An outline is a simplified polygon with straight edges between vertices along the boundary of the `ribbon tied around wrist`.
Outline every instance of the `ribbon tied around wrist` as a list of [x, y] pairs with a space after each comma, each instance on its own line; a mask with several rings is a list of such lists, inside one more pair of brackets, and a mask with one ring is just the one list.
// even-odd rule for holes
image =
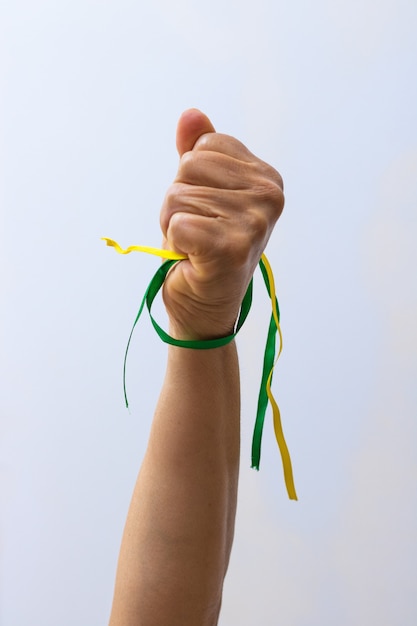
[[[259, 265], [272, 306], [272, 310], [264, 355], [263, 369], [252, 441], [252, 468], [259, 470], [263, 429], [268, 400], [272, 407], [274, 431], [282, 461], [285, 484], [289, 498], [293, 500], [297, 500], [293, 476], [291, 460], [284, 436], [281, 421], [280, 410], [271, 390], [271, 386], [274, 368], [282, 350], [282, 335], [280, 325], [280, 312], [275, 290], [275, 283], [272, 270], [266, 255], [262, 254]], [[233, 340], [247, 318], [252, 302], [253, 280], [251, 280], [241, 305], [239, 316], [232, 334], [225, 337], [207, 340], [179, 340], [172, 337], [163, 330], [154, 319], [151, 312], [152, 303], [160, 290], [171, 267], [177, 263], [187, 258], [187, 256], [168, 250], [145, 246], [134, 245], [124, 249], [120, 247], [118, 243], [111, 239], [102, 237], [107, 245], [114, 248], [119, 254], [128, 254], [135, 251], [147, 253], [160, 257], [165, 260], [159, 267], [148, 285], [128, 339], [123, 366], [123, 385], [126, 408], [128, 404], [126, 385], [126, 369], [127, 357], [134, 329], [146, 304], [153, 327], [163, 342], [179, 347], [200, 350], [222, 347]], [[276, 337], [278, 333], [279, 347], [276, 355]]]

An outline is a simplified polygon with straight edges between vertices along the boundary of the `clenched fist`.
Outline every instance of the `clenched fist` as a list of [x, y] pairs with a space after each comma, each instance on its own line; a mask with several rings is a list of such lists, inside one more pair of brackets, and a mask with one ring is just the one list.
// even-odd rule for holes
[[182, 114], [177, 127], [177, 147], [180, 157], [178, 172], [164, 199], [160, 219], [165, 247], [187, 255], [189, 259], [179, 262], [170, 272], [164, 285], [164, 300], [170, 321], [170, 332], [176, 338], [189, 340], [218, 338], [232, 333], [242, 300], [257, 264], [284, 205], [282, 178], [276, 170], [252, 154], [241, 142], [227, 135], [216, 133], [209, 119], [197, 109], [190, 109]]

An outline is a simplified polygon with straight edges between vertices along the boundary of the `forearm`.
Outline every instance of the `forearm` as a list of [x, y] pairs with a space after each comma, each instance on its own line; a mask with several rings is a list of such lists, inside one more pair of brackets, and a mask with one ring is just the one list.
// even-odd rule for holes
[[199, 626], [216, 624], [221, 599], [222, 587], [232, 544], [236, 503], [239, 456], [239, 416], [240, 410], [238, 365], [235, 344], [213, 350], [199, 351], [170, 347], [166, 377], [155, 413], [147, 451], [136, 485], [125, 529], [119, 562], [111, 626], [154, 626]]
[[[223, 584], [232, 544], [236, 504], [239, 455], [239, 417], [240, 409], [238, 365], [235, 344], [205, 351], [170, 347], [166, 377], [155, 414], [147, 450], [134, 492], [122, 543], [110, 626], [213, 626], [217, 623]], [[170, 323], [170, 335], [183, 340], [203, 340], [230, 335], [250, 280], [284, 204], [282, 180], [278, 172], [256, 157], [236, 139], [216, 132], [209, 119], [198, 110], [188, 110], [179, 119], [176, 138], [180, 160], [177, 176], [166, 194], [161, 211], [160, 221], [165, 247], [183, 255], [183, 260], [171, 268], [164, 283], [163, 296]]]

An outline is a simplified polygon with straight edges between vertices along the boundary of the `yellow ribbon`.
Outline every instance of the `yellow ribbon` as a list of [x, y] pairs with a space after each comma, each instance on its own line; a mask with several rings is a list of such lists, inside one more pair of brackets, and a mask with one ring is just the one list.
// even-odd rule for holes
[[120, 254], [128, 254], [135, 251], [138, 252], [143, 252], [166, 259], [171, 260], [183, 260], [188, 258], [187, 255], [180, 254], [170, 250], [161, 249], [147, 246], [143, 246], [137, 245], [130, 246], [124, 249], [115, 241], [108, 238], [102, 237], [101, 239], [106, 242], [107, 246], [113, 247]]
[[267, 379], [266, 388], [267, 395], [270, 402], [273, 414], [273, 422], [275, 435], [281, 456], [283, 465], [284, 477], [288, 493], [290, 499], [298, 500], [296, 493], [293, 476], [291, 460], [283, 432], [280, 411], [277, 403], [272, 393], [271, 387], [271, 383], [274, 369], [282, 351], [283, 343], [282, 335], [277, 308], [276, 303], [276, 294], [274, 276], [269, 262], [265, 254], [262, 254], [262, 259], [269, 279], [270, 287], [270, 292], [272, 307], [272, 311], [279, 337], [279, 349], [272, 368]]

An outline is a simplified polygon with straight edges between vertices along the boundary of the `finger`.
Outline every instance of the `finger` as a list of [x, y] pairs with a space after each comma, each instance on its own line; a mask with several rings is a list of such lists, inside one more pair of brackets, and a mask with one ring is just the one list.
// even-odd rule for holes
[[179, 183], [174, 183], [168, 190], [161, 210], [160, 219], [160, 224], [163, 235], [166, 235], [170, 221], [173, 215], [183, 212], [195, 214], [214, 219], [221, 218], [229, 218], [235, 215], [237, 219], [241, 220], [244, 214], [242, 207], [253, 206], [257, 200], [250, 191], [239, 191], [214, 188], [210, 188], [209, 193], [206, 187]]
[[257, 171], [266, 177], [270, 177], [283, 191], [284, 186], [282, 176], [272, 166], [257, 157], [247, 149], [245, 145], [233, 137], [219, 133], [209, 133], [201, 136], [195, 143], [192, 154], [204, 153], [208, 151], [218, 153], [231, 158], [241, 163], [241, 167], [245, 164], [249, 164], [251, 168]]
[[166, 237], [168, 247], [187, 255], [194, 259], [198, 258], [199, 262], [203, 262], [203, 259], [221, 259], [223, 263], [231, 248], [228, 233], [232, 229], [227, 219], [213, 220], [202, 215], [184, 212], [174, 214], [170, 221]]
[[253, 153], [249, 151], [243, 143], [231, 136], [220, 133], [205, 133], [197, 139], [193, 147], [194, 151], [201, 150], [211, 151], [221, 153], [242, 161], [245, 162], [251, 162], [259, 160]]
[[191, 265], [197, 272], [200, 279], [209, 277], [216, 283], [220, 275], [224, 281], [225, 276], [243, 270], [247, 275], [252, 275], [270, 235], [270, 228], [265, 229], [256, 217], [251, 221], [255, 229], [246, 229], [240, 230], [234, 222], [228, 219], [214, 220], [199, 215], [187, 213], [176, 213], [170, 223], [166, 238], [168, 248], [188, 257]]
[[241, 194], [237, 194], [232, 191], [212, 189], [209, 196], [206, 188], [197, 186], [178, 183], [174, 183], [169, 189], [166, 194], [160, 216], [160, 224], [163, 235], [166, 236], [172, 216], [178, 213], [189, 213], [202, 216], [208, 218], [226, 217], [232, 213], [241, 214], [242, 207], [242, 203], [247, 198], [242, 198]]
[[255, 188], [261, 187], [264, 179], [269, 180], [268, 176], [268, 172], [264, 172], [262, 165], [255, 162], [251, 164], [230, 156], [217, 152], [205, 150], [199, 150], [193, 149], [193, 151], [185, 153], [181, 158], [175, 182], [186, 183], [192, 185], [198, 185], [211, 188], [237, 190]]
[[241, 229], [244, 223], [249, 219], [249, 214], [253, 212], [260, 216], [261, 222], [265, 219], [273, 225], [283, 210], [284, 198], [281, 187], [269, 180], [265, 180], [262, 184], [239, 190], [200, 186], [178, 182], [173, 183], [166, 193], [160, 215], [160, 224], [162, 232], [166, 235], [172, 216], [178, 213], [190, 213], [203, 216], [207, 218], [211, 218], [215, 221], [219, 218], [232, 219], [237, 220], [237, 224]]
[[192, 150], [197, 140], [203, 135], [209, 133], [215, 133], [215, 129], [208, 117], [197, 109], [188, 109], [181, 115], [177, 126], [176, 141], [177, 149], [180, 156], [181, 156], [186, 152]]

